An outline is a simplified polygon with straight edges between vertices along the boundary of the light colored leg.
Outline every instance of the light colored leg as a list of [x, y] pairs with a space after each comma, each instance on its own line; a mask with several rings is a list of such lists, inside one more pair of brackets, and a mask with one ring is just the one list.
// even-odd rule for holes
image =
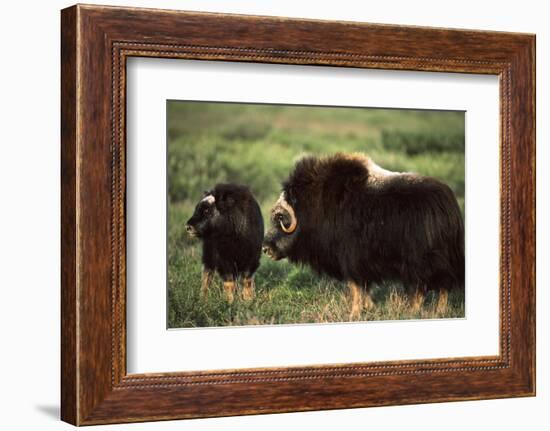
[[243, 280], [243, 288], [242, 295], [244, 300], [252, 300], [254, 296], [255, 292], [255, 287], [254, 278], [252, 277], [244, 277]]
[[213, 272], [209, 270], [203, 269], [201, 277], [201, 293], [203, 296], [207, 296], [209, 288], [211, 284], [213, 277]]
[[228, 302], [231, 303], [234, 301], [234, 293], [236, 286], [235, 280], [225, 280], [223, 284], [225, 295]]
[[350, 291], [352, 303], [350, 314], [350, 320], [354, 320], [359, 318], [361, 313], [362, 303], [362, 288], [355, 283], [350, 281], [348, 284]]
[[416, 287], [418, 288], [412, 288], [408, 290], [408, 295], [409, 303], [413, 312], [418, 312], [421, 308], [423, 304], [425, 295], [424, 294], [423, 289]]
[[375, 307], [375, 303], [371, 296], [369, 287], [366, 284], [364, 291], [364, 309], [368, 311], [374, 309]]
[[438, 301], [436, 310], [438, 314], [444, 314], [447, 312], [448, 296], [448, 289], [442, 288], [439, 293]]

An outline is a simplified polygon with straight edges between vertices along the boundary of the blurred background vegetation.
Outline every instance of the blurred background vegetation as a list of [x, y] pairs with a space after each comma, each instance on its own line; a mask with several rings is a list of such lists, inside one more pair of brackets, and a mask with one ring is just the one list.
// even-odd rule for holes
[[[364, 152], [382, 167], [390, 170], [415, 172], [441, 179], [453, 189], [460, 205], [464, 211], [465, 117], [463, 112], [297, 106], [167, 101], [168, 173], [168, 328], [231, 325], [332, 322], [348, 321], [349, 307], [346, 287], [342, 284], [316, 275], [307, 268], [290, 264], [286, 261], [273, 262], [264, 257], [256, 276], [257, 295], [251, 303], [238, 299], [231, 305], [224, 300], [220, 280], [216, 280], [207, 299], [200, 296], [201, 250], [199, 241], [189, 238], [185, 232], [185, 225], [202, 193], [221, 181], [247, 185], [259, 201], [267, 227], [269, 210], [280, 194], [281, 183], [288, 175], [297, 160], [307, 154], [325, 155], [337, 152]], [[415, 315], [410, 314], [400, 285], [378, 286], [374, 293], [379, 306], [373, 311], [363, 313], [362, 320], [387, 320], [413, 318], [464, 317], [464, 296], [451, 294], [449, 311], [443, 316], [436, 315], [433, 295], [429, 296], [425, 308]]]

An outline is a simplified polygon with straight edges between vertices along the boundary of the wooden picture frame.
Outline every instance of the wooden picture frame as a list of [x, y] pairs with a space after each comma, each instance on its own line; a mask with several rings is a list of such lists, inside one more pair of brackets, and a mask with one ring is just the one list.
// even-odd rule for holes
[[[283, 412], [527, 396], [535, 395], [535, 35], [522, 34], [232, 15], [79, 5], [62, 10], [61, 42], [62, 200], [62, 232], [61, 419], [76, 425]], [[125, 135], [126, 59], [132, 56], [350, 67], [401, 70], [455, 72], [499, 75], [500, 88], [501, 207], [500, 228], [500, 354], [496, 356], [276, 368], [146, 374], [126, 374], [125, 271]]]

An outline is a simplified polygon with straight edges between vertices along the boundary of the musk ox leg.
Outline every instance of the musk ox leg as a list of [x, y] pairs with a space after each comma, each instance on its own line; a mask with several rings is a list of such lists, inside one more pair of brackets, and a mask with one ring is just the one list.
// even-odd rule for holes
[[244, 300], [252, 300], [254, 296], [255, 290], [255, 286], [254, 279], [251, 275], [250, 277], [245, 276], [244, 278], [243, 276], [243, 288], [242, 295]]
[[375, 308], [375, 303], [371, 295], [370, 290], [371, 290], [368, 284], [366, 283], [364, 287], [364, 300], [363, 304], [366, 311], [371, 310]]
[[407, 289], [409, 303], [412, 311], [417, 313], [421, 308], [423, 304], [425, 296], [425, 289], [421, 287], [412, 287]]
[[436, 312], [439, 314], [445, 314], [447, 311], [448, 297], [448, 293], [449, 293], [447, 288], [441, 288], [439, 292], [438, 303], [437, 302]]
[[350, 290], [351, 298], [352, 302], [350, 314], [350, 320], [354, 320], [360, 317], [362, 306], [362, 289], [359, 285], [351, 281], [347, 283]]
[[213, 279], [213, 275], [214, 275], [212, 271], [205, 268], [204, 267], [201, 276], [201, 294], [204, 296], [208, 295], [207, 294]]
[[236, 287], [236, 283], [235, 279], [227, 279], [229, 280], [224, 280], [223, 285], [226, 298], [229, 303], [232, 303], [234, 300], [234, 292]]

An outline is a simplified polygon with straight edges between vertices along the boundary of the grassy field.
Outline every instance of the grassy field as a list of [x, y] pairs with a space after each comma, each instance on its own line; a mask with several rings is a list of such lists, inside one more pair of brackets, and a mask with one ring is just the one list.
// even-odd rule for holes
[[[260, 203], [267, 224], [268, 212], [280, 193], [280, 184], [288, 175], [295, 161], [305, 154], [326, 154], [357, 151], [366, 153], [384, 168], [397, 171], [411, 171], [440, 178], [453, 189], [463, 210], [464, 207], [464, 113], [458, 112], [339, 108], [320, 108], [288, 106], [208, 103], [170, 101], [167, 106], [168, 124], [168, 295], [169, 301], [168, 328], [189, 327], [349, 321], [349, 304], [346, 285], [316, 275], [308, 268], [289, 264], [286, 260], [275, 263], [264, 257], [256, 276], [256, 297], [249, 303], [238, 298], [231, 305], [225, 301], [220, 279], [216, 278], [210, 294], [206, 299], [200, 296], [201, 253], [200, 242], [185, 235], [185, 225], [202, 193], [218, 182], [230, 182], [248, 185]], [[418, 318], [464, 317], [464, 297], [451, 293], [447, 314], [436, 314], [434, 295], [429, 295], [423, 309], [414, 315], [410, 312], [401, 285], [376, 286], [374, 294], [377, 304], [376, 310], [362, 313], [361, 320], [388, 320]]]

